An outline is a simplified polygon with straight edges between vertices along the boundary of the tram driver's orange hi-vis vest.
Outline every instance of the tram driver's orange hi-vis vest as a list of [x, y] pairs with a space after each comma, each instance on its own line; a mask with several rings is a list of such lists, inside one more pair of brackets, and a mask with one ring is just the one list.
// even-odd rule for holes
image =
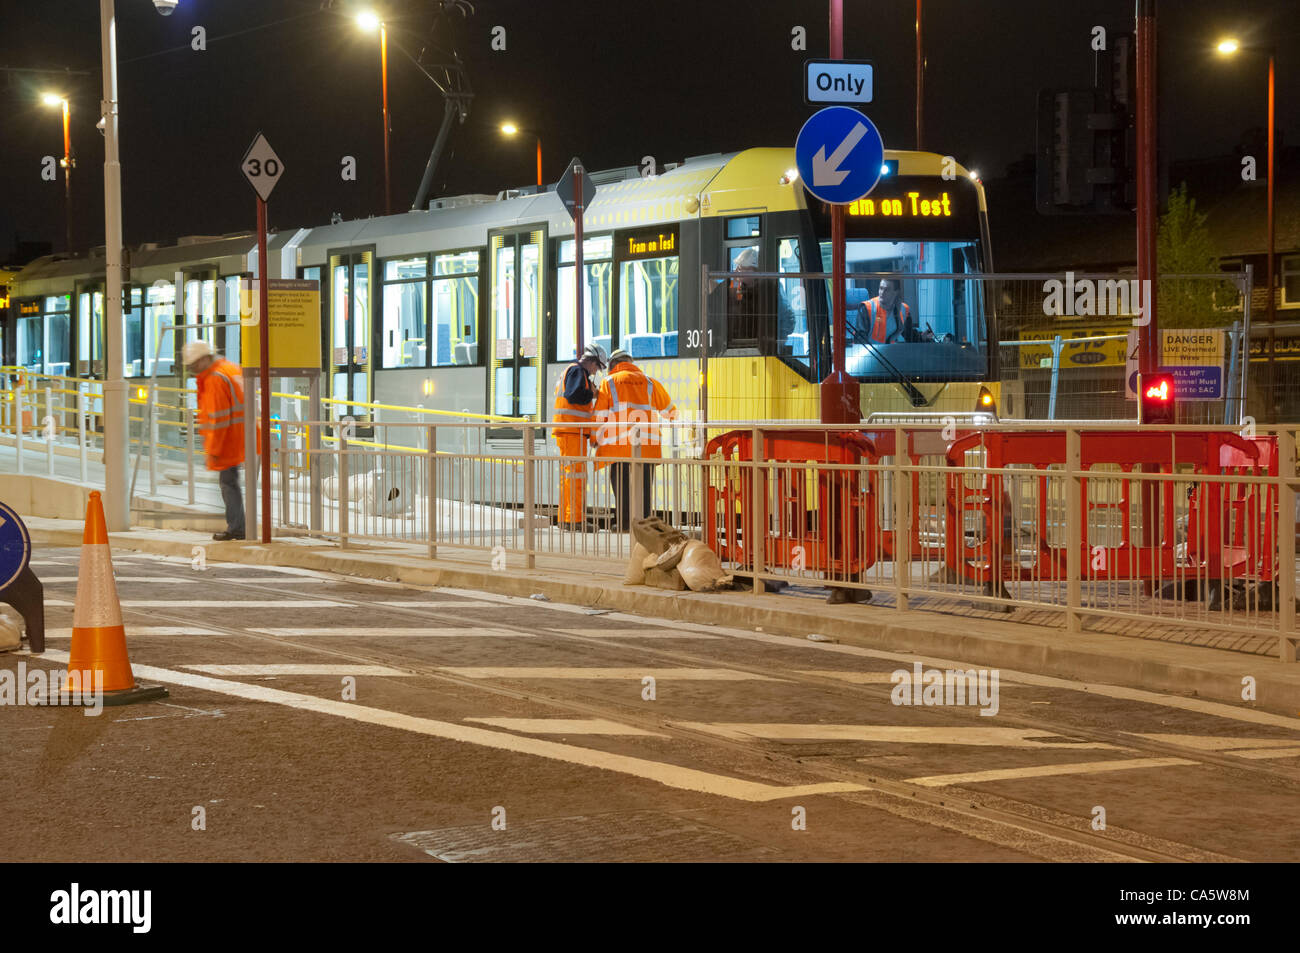
[[199, 429], [203, 436], [208, 470], [223, 470], [244, 463], [244, 391], [240, 367], [221, 357], [196, 377], [199, 414]]
[[[556, 424], [584, 424], [589, 425], [593, 422], [594, 391], [589, 391], [593, 398], [585, 403], [570, 401], [566, 395], [566, 388], [571, 374], [578, 373], [587, 378], [587, 371], [577, 362], [569, 365], [564, 374], [560, 375], [556, 383], [553, 411], [553, 419]], [[558, 437], [566, 435], [585, 436], [592, 434], [593, 430], [590, 426], [583, 428], [575, 426], [557, 426], [552, 429], [552, 434]], [[591, 381], [587, 380], [587, 387], [591, 388]]]
[[673, 420], [678, 414], [670, 396], [662, 384], [646, 375], [632, 362], [626, 361], [618, 364], [601, 384], [594, 406], [595, 421], [599, 425], [596, 432], [598, 468], [613, 462], [610, 458], [620, 459], [632, 457], [634, 444], [639, 444], [641, 458], [661, 458], [659, 419]]
[[[870, 331], [870, 339], [875, 343], [885, 344], [887, 340], [887, 323], [888, 313], [880, 300], [879, 295], [866, 301], [863, 306], [866, 314], [871, 324]], [[910, 306], [904, 301], [901, 305], [901, 314], [905, 324], [910, 315]]]

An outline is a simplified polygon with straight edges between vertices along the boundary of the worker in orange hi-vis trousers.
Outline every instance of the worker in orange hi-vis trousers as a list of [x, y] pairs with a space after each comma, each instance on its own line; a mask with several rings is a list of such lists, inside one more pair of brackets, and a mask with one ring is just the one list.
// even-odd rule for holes
[[[553, 419], [557, 426], [552, 429], [562, 457], [586, 457], [588, 443], [593, 442], [592, 411], [597, 391], [592, 375], [606, 367], [606, 353], [600, 345], [591, 344], [585, 348], [580, 359], [569, 366], [556, 384]], [[579, 528], [585, 526], [585, 460], [571, 459], [561, 464], [560, 509], [559, 522], [562, 527]]]

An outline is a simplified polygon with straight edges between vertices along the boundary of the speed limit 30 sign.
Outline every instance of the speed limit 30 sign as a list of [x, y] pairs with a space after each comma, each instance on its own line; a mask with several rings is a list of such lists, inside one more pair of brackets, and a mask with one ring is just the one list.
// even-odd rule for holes
[[284, 170], [282, 163], [263, 134], [259, 132], [241, 162], [241, 168], [246, 177], [262, 201], [266, 202]]

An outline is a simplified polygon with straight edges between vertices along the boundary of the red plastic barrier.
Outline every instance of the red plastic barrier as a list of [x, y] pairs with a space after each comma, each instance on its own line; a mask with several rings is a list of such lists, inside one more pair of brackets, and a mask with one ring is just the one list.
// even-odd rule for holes
[[[1216, 580], [1249, 574], [1271, 579], [1276, 491], [1256, 485], [1195, 481], [1195, 474], [1277, 475], [1275, 438], [1244, 438], [1231, 432], [1085, 431], [1080, 434], [1082, 467], [1085, 471], [1103, 464], [1118, 467], [1120, 473], [1106, 473], [1107, 482], [1144, 467], [1148, 472], [1173, 473], [1175, 467], [1192, 467], [1185, 477], [1195, 483], [1189, 502], [1185, 556], [1178, 556], [1173, 481], [1149, 481], [1140, 492], [1147, 497], [1142, 540], [1133, 541], [1134, 512], [1130, 481], [1119, 478], [1119, 501], [1090, 501], [1087, 476], [1081, 480], [1082, 564], [1087, 579], [1171, 580], [1178, 571]], [[1053, 432], [974, 432], [956, 440], [946, 453], [949, 466], [962, 468], [968, 451], [984, 449], [983, 467], [1031, 466], [1039, 473], [1019, 478], [1037, 481], [1037, 536], [1035, 558], [1025, 567], [1014, 558], [1011, 502], [1004, 474], [954, 474], [949, 478], [945, 518], [948, 566], [965, 579], [989, 583], [997, 565], [999, 578], [1065, 579], [1066, 550], [1043, 537], [1049, 521], [1049, 466], [1065, 464], [1065, 433]], [[1115, 510], [1120, 534], [1119, 545], [1094, 544], [1089, 535], [1092, 513], [1107, 509]], [[973, 540], [967, 538], [966, 518], [973, 513], [978, 524]]]
[[[768, 463], [793, 465], [761, 468], [757, 520], [751, 467], [723, 467], [721, 487], [711, 480], [706, 492], [705, 539], [721, 558], [745, 569], [754, 569], [753, 539], [763, 538], [763, 566], [780, 571], [812, 570], [845, 580], [858, 578], [875, 560], [877, 532], [875, 473], [858, 469], [819, 469], [811, 479], [808, 471], [819, 464], [852, 466], [877, 462], [878, 455], [870, 439], [857, 432], [781, 431], [763, 435], [762, 459]], [[720, 456], [727, 463], [753, 460], [752, 431], [733, 431], [711, 440], [705, 450], [708, 457]]]

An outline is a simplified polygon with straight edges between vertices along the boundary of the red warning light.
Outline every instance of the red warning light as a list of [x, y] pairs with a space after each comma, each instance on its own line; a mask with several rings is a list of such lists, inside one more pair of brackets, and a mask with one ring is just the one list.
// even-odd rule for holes
[[1141, 396], [1139, 403], [1139, 419], [1141, 424], [1151, 424], [1172, 425], [1176, 423], [1176, 397], [1174, 381], [1170, 374], [1155, 374], [1153, 375], [1140, 375], [1138, 391]]

